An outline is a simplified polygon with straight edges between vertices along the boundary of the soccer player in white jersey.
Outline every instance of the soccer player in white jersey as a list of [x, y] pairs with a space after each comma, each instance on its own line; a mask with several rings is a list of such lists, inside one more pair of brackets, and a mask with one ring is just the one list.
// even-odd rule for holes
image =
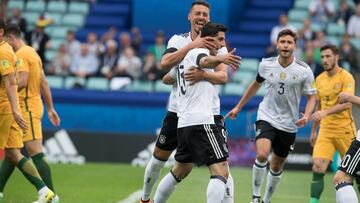
[[[237, 67], [240, 62], [240, 57], [233, 55], [233, 51], [227, 54], [219, 56], [214, 56], [219, 48], [225, 46], [225, 34], [226, 28], [219, 24], [209, 22], [202, 28], [201, 35], [203, 37], [211, 36], [217, 47], [210, 50], [202, 48], [192, 49], [185, 57], [176, 70], [178, 89], [177, 93], [178, 123], [178, 143], [174, 166], [168, 174], [163, 178], [158, 187], [154, 199], [154, 203], [161, 203], [166, 202], [170, 195], [174, 190], [176, 185], [190, 173], [194, 162], [198, 165], [208, 165], [211, 176], [207, 190], [207, 203], [221, 203], [225, 196], [226, 184], [228, 177], [228, 166], [227, 162], [228, 152], [226, 141], [221, 129], [215, 123], [213, 112], [213, 99], [218, 93], [215, 85], [206, 80], [204, 80], [194, 83], [187, 81], [184, 76], [187, 71], [194, 67], [205, 68], [214, 68], [220, 63], [224, 63], [233, 67]], [[207, 71], [214, 71], [211, 69], [203, 69]]]
[[[360, 178], [360, 130], [358, 130], [356, 139], [352, 143], [346, 154], [343, 159], [334, 177], [334, 182], [336, 190], [336, 203], [358, 203], [358, 200], [356, 192], [353, 187], [353, 178]], [[351, 94], [346, 92], [341, 92], [338, 99], [339, 103], [343, 103], [350, 102], [359, 106], [360, 106], [360, 97]]]
[[[261, 187], [266, 170], [269, 156], [271, 151], [273, 152], [271, 157], [265, 192], [263, 199], [263, 203], [269, 203], [277, 185], [280, 179], [284, 164], [289, 152], [293, 150], [295, 138], [298, 127], [303, 127], [308, 121], [310, 116], [314, 109], [316, 92], [313, 74], [309, 66], [303, 62], [296, 59], [293, 55], [296, 45], [296, 34], [289, 29], [285, 29], [278, 34], [277, 43], [278, 56], [270, 58], [263, 59], [259, 66], [259, 70], [255, 81], [253, 81], [246, 91], [237, 105], [227, 114], [231, 119], [235, 119], [238, 113], [243, 107], [256, 93], [260, 88], [263, 82], [265, 83], [266, 93], [262, 101], [259, 106], [256, 124], [256, 159], [253, 168], [253, 181], [252, 179], [253, 195], [252, 202], [257, 203], [261, 201]], [[307, 102], [305, 112], [299, 120], [299, 105], [302, 93], [307, 95]]]
[[[150, 202], [150, 196], [153, 186], [157, 179], [163, 166], [177, 145], [177, 123], [176, 86], [175, 84], [170, 94], [168, 105], [168, 111], [166, 116], [164, 119], [162, 128], [157, 140], [153, 155], [148, 164], [145, 170], [144, 179], [143, 193], [141, 197], [140, 203]], [[188, 17], [191, 24], [191, 31], [187, 33], [179, 35], [175, 35], [169, 40], [167, 48], [161, 61], [162, 68], [170, 68], [176, 66], [182, 61], [185, 56], [191, 49], [203, 47], [210, 48], [214, 47], [213, 43], [206, 37], [200, 39], [199, 31], [210, 19], [210, 5], [204, 1], [196, 1], [192, 3]], [[208, 80], [214, 84], [223, 84], [227, 82], [227, 67], [225, 64], [221, 64], [216, 67], [215, 72], [206, 72], [197, 69], [193, 69], [186, 74], [185, 77], [196, 82], [199, 78]], [[220, 117], [220, 103], [218, 98], [214, 102], [214, 112], [216, 123], [218, 123], [220, 128], [224, 128], [219, 125], [224, 122], [221, 115]], [[229, 193], [224, 202], [231, 203], [233, 202], [233, 181], [231, 175], [229, 175], [227, 186]], [[228, 50], [224, 47], [219, 50], [218, 54], [226, 54]]]

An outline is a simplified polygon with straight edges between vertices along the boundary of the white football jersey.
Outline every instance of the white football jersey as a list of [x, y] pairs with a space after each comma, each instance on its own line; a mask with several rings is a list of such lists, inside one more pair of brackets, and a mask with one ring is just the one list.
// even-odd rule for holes
[[[188, 44], [192, 42], [191, 35], [190, 31], [189, 33], [185, 33], [177, 35], [173, 35], [168, 42], [167, 49], [174, 48], [178, 50], [182, 48]], [[177, 108], [176, 95], [177, 89], [176, 84], [174, 84], [168, 100], [168, 111], [174, 112], [177, 113]], [[213, 114], [216, 115], [220, 115], [220, 99], [218, 95], [218, 94], [214, 97], [213, 102]], [[222, 47], [222, 48], [218, 50], [218, 54], [216, 55], [221, 55], [229, 53], [228, 52], [226, 47]], [[220, 86], [221, 85], [217, 85], [217, 90], [219, 93]]]
[[[214, 124], [213, 107], [213, 101], [217, 92], [216, 87], [211, 83], [207, 81], [203, 80], [196, 83], [192, 85], [189, 85], [189, 82], [184, 79], [184, 75], [189, 68], [194, 67], [198, 67], [197, 60], [199, 55], [208, 56], [209, 54], [209, 50], [201, 48], [196, 48], [188, 52], [188, 53], [178, 67], [178, 80], [177, 78], [178, 86], [177, 94], [178, 114], [178, 128], [197, 125], [210, 124]], [[211, 69], [203, 69], [206, 71], [211, 71]]]
[[259, 66], [259, 70], [258, 72], [259, 76], [265, 79], [264, 84], [266, 89], [266, 93], [259, 107], [258, 111], [257, 120], [263, 120], [269, 122], [274, 127], [280, 130], [292, 133], [298, 132], [295, 123], [299, 118], [299, 106], [302, 94], [311, 95], [316, 94], [313, 72], [307, 64], [295, 58], [292, 63], [288, 67], [284, 68], [278, 63], [279, 57], [272, 57], [270, 58], [263, 59]]

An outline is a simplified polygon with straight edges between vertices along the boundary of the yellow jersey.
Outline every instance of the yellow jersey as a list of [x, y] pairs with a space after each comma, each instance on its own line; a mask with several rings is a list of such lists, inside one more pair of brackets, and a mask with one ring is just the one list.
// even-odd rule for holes
[[[316, 79], [317, 97], [321, 105], [321, 111], [332, 107], [338, 104], [338, 97], [340, 92], [347, 92], [354, 95], [355, 89], [355, 81], [352, 75], [344, 69], [340, 68], [336, 74], [330, 77], [325, 71], [319, 75]], [[352, 116], [352, 112], [351, 108], [340, 112], [329, 115], [322, 119], [320, 123], [320, 128], [325, 131], [334, 136], [336, 136], [337, 132], [342, 132], [348, 130], [351, 135], [355, 135], [356, 131], [356, 128], [354, 120]]]
[[19, 93], [19, 99], [21, 108], [23, 112], [32, 112], [32, 115], [39, 117], [42, 117], [43, 111], [43, 106], [41, 98], [41, 89], [40, 84], [41, 86], [42, 63], [41, 59], [37, 53], [36, 50], [29, 46], [25, 45], [16, 51], [17, 63], [17, 70], [19, 73], [25, 71], [23, 72], [28, 72], [28, 80], [25, 88], [22, 89]]
[[2, 79], [1, 78], [6, 75], [12, 73], [16, 73], [16, 69], [15, 65], [16, 61], [16, 57], [12, 48], [9, 44], [4, 41], [3, 41], [0, 44], [0, 94], [0, 114], [8, 114], [12, 113], [10, 103], [7, 96], [4, 80]]

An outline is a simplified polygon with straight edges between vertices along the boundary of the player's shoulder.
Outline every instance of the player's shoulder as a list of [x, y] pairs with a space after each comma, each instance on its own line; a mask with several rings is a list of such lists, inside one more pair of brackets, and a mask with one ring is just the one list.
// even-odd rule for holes
[[295, 64], [299, 67], [311, 70], [310, 66], [306, 63], [298, 59], [295, 59]]
[[277, 57], [270, 57], [266, 58], [262, 58], [262, 59], [259, 65], [262, 66], [266, 65], [265, 66], [273, 64], [276, 64], [277, 62]]
[[353, 78], [353, 75], [349, 72], [343, 68], [341, 68], [339, 72], [343, 77], [349, 78]]
[[176, 40], [185, 40], [189, 38], [190, 37], [190, 33], [188, 32], [184, 33], [179, 33], [172, 36], [171, 39]]

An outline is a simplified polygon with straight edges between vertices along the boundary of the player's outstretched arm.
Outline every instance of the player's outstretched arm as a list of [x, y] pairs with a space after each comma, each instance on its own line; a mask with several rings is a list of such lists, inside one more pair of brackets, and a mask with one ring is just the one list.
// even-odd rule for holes
[[55, 109], [54, 108], [52, 97], [52, 95], [46, 78], [43, 69], [41, 72], [41, 84], [40, 82], [41, 88], [41, 92], [45, 101], [46, 107], [47, 107], [48, 117], [51, 123], [55, 126], [59, 126], [61, 121]]
[[[317, 136], [317, 130], [320, 123], [320, 121], [314, 121], [313, 119], [311, 130], [310, 141], [310, 145], [313, 147], [315, 144]], [[321, 110], [321, 104], [319, 100], [316, 100], [315, 103], [316, 107], [315, 108], [316, 112]], [[311, 119], [311, 116], [310, 117]]]
[[216, 67], [215, 72], [213, 72], [205, 71], [199, 68], [195, 67], [191, 68], [184, 74], [185, 80], [189, 81], [191, 85], [202, 80], [206, 80], [213, 84], [225, 84], [228, 80], [227, 67], [228, 66], [224, 64], [220, 64]]
[[162, 81], [164, 84], [171, 85], [175, 83], [176, 79], [177, 72], [177, 68], [172, 68], [168, 73], [163, 76]]
[[241, 57], [234, 54], [236, 50], [237, 49], [233, 49], [233, 50], [226, 54], [218, 56], [209, 56], [201, 58], [199, 62], [199, 67], [202, 68], [213, 68], [217, 67], [220, 63], [224, 63], [224, 64], [228, 65], [235, 70], [239, 67], [241, 61]]
[[168, 69], [173, 67], [179, 64], [190, 50], [196, 48], [206, 48], [210, 49], [215, 47], [214, 43], [210, 41], [210, 37], [205, 37], [201, 38], [201, 33], [199, 33], [197, 37], [190, 43], [180, 49], [177, 50], [173, 52], [164, 54], [161, 60], [160, 65], [163, 69]]
[[351, 102], [347, 102], [345, 103], [337, 104], [334, 106], [333, 107], [322, 110], [319, 110], [312, 114], [310, 118], [313, 121], [319, 122], [325, 117], [328, 115], [329, 115], [341, 112], [352, 107], [352, 103]]
[[357, 105], [360, 105], [360, 97], [353, 95], [347, 92], [341, 92], [339, 95], [338, 99], [339, 103], [343, 103], [350, 102]]
[[238, 113], [245, 105], [257, 92], [260, 88], [261, 87], [261, 83], [255, 80], [254, 80], [247, 89], [244, 94], [241, 98], [237, 105], [224, 117], [230, 117], [232, 120], [236, 119]]
[[17, 87], [16, 82], [14, 77], [14, 73], [10, 73], [4, 76], [3, 77], [4, 81], [7, 95], [9, 100], [14, 118], [16, 122], [23, 131], [25, 131], [27, 128], [27, 124], [25, 120], [22, 117], [20, 110], [17, 94]]

